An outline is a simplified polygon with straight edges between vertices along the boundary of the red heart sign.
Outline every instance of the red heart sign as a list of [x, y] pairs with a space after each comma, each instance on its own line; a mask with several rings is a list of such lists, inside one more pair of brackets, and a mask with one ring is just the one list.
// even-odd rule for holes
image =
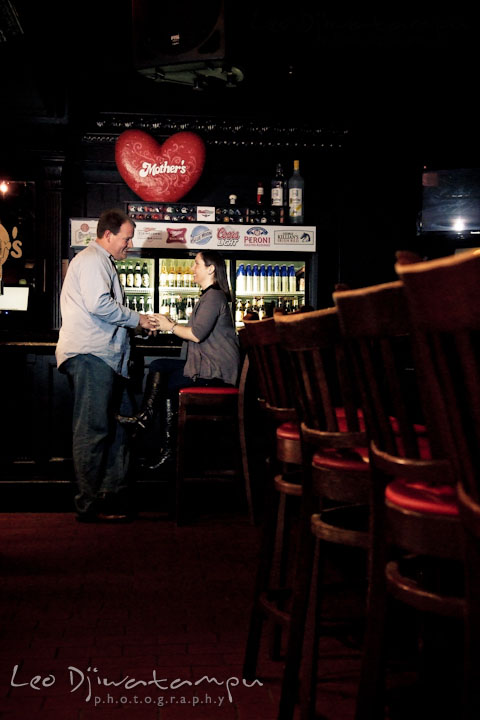
[[173, 135], [161, 145], [152, 137], [143, 131], [129, 130], [122, 133], [117, 140], [115, 150], [115, 160], [120, 174], [129, 187], [143, 200], [159, 202], [174, 202], [182, 198], [194, 186], [201, 176], [205, 160], [205, 146], [203, 140], [197, 135], [191, 132], [180, 132]]

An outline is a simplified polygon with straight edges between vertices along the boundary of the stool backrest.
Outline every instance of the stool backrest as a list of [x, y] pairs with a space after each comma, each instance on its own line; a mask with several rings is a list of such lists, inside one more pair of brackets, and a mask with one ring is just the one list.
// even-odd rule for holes
[[311, 312], [286, 315], [276, 315], [274, 319], [278, 338], [290, 361], [290, 384], [295, 393], [295, 399], [304, 440], [319, 447], [341, 448], [365, 445], [366, 438], [359, 414], [359, 400], [351, 364], [340, 333], [337, 311], [335, 307]]
[[242, 343], [248, 355], [250, 367], [256, 378], [260, 399], [266, 410], [280, 422], [296, 419], [292, 386], [289, 376], [286, 356], [278, 341], [273, 317], [259, 321], [254, 320], [245, 321], [244, 328], [241, 333]]
[[419, 364], [426, 393], [426, 412], [440, 437], [444, 448], [465, 491], [478, 503], [480, 499], [480, 250], [408, 266], [397, 266], [396, 270], [403, 282], [411, 318]]
[[338, 309], [342, 333], [347, 341], [354, 360], [370, 440], [373, 440], [377, 449], [393, 456], [417, 459], [431, 455], [420, 399], [421, 389], [418, 382], [412, 350], [409, 316], [401, 282], [395, 282], [336, 293], [332, 296]]

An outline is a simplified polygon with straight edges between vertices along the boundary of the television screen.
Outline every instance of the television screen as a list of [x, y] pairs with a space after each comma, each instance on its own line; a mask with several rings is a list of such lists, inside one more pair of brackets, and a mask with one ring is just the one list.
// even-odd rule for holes
[[447, 232], [462, 235], [473, 233], [480, 233], [480, 169], [450, 169], [426, 171], [422, 173], [422, 207], [419, 232]]

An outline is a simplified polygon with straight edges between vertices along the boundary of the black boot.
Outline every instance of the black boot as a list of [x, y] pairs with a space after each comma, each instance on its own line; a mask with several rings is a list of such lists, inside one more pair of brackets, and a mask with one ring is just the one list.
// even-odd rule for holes
[[159, 397], [161, 389], [161, 372], [151, 372], [147, 377], [145, 389], [140, 412], [133, 416], [128, 416], [116, 415], [117, 421], [122, 425], [135, 432], [147, 429], [151, 422], [156, 412]]
[[165, 414], [163, 430], [163, 441], [160, 456], [155, 460], [145, 461], [142, 468], [154, 471], [162, 469], [165, 470], [170, 470], [174, 464], [176, 453], [175, 442], [176, 444], [176, 423], [177, 413], [173, 411], [171, 398], [167, 398], [165, 405]]

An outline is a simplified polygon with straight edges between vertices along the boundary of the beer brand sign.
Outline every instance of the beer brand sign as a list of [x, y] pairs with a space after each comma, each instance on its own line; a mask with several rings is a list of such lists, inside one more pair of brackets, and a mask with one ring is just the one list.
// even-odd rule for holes
[[121, 134], [117, 140], [115, 150], [115, 159], [118, 170], [124, 181], [142, 200], [160, 202], [175, 202], [185, 196], [197, 182], [202, 174], [206, 154], [204, 142], [199, 136], [191, 132], [180, 132], [173, 135], [160, 145], [150, 134], [137, 130], [128, 130]]

